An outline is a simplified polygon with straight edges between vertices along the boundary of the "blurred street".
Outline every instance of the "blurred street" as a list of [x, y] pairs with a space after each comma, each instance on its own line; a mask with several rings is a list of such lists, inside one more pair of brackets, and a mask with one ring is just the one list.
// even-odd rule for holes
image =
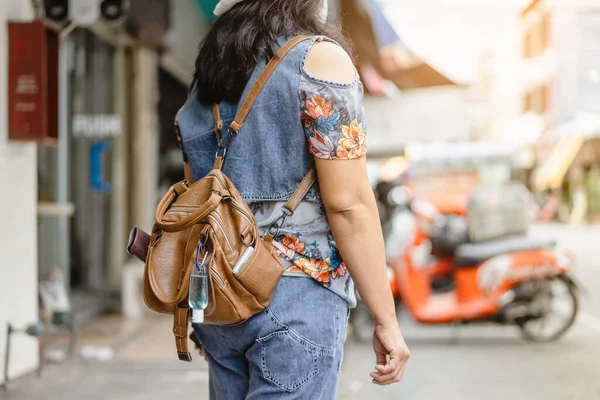
[[[364, 306], [362, 330], [349, 328], [338, 399], [477, 400], [600, 400], [600, 64], [600, 0], [237, 0], [227, 19], [213, 13], [220, 0], [0, 0], [0, 156], [0, 210], [4, 210], [0, 242], [0, 400], [99, 400], [208, 399], [209, 367], [196, 353], [191, 365], [176, 360], [172, 315], [153, 314], [144, 303], [144, 289], [167, 287], [165, 297], [178, 302], [188, 298], [187, 276], [194, 264], [190, 246], [147, 258], [144, 235], [129, 235], [133, 227], [152, 233], [153, 247], [162, 236], [161, 211], [180, 222], [200, 204], [179, 205], [181, 192], [165, 207], [156, 207], [184, 178], [186, 190], [227, 153], [226, 173], [258, 216], [285, 195], [240, 189], [248, 170], [261, 185], [278, 183], [267, 172], [283, 170], [275, 149], [283, 146], [286, 163], [294, 150], [335, 159], [365, 156], [369, 186], [361, 187], [360, 199], [375, 198], [383, 235], [390, 291], [401, 304], [397, 314], [412, 355], [402, 383], [385, 389], [370, 383], [375, 359], [369, 337], [372, 321]], [[319, 220], [298, 222], [288, 216], [287, 205], [268, 230], [276, 229], [277, 253], [316, 280], [351, 295], [347, 270], [359, 281], [362, 263], [336, 248], [345, 233], [368, 232], [356, 224], [325, 239], [324, 207], [318, 207]], [[237, 117], [227, 130], [234, 98], [241, 102], [261, 64], [280, 45], [274, 39], [299, 33], [318, 36], [291, 53], [262, 92], [245, 97], [258, 102], [243, 125]], [[356, 83], [310, 77], [312, 46], [320, 46], [325, 35], [344, 45], [354, 62]], [[212, 214], [187, 221], [217, 227], [229, 244], [246, 232]], [[572, 265], [569, 253], [549, 250], [552, 240], [575, 256], [574, 280], [582, 288], [579, 294], [562, 274]], [[531, 338], [541, 340], [567, 332], [558, 342], [540, 343], [525, 342], [517, 325]], [[352, 245], [373, 260], [375, 245], [360, 240]], [[482, 320], [511, 321], [515, 326], [467, 325]], [[330, 204], [321, 194], [305, 196], [302, 203]], [[287, 110], [287, 98], [297, 99], [300, 88], [301, 110]], [[250, 261], [248, 249], [239, 246], [238, 267]], [[248, 151], [241, 140], [263, 144], [260, 152]], [[206, 258], [206, 265], [226, 267], [219, 257]], [[245, 34], [244, 25], [264, 27], [265, 31]], [[286, 185], [298, 169], [286, 164]], [[322, 306], [322, 302], [299, 299], [297, 305]], [[142, 260], [149, 266], [160, 264], [155, 275], [147, 273]], [[556, 285], [562, 291], [563, 309], [557, 305]], [[284, 111], [297, 119], [297, 126], [279, 114]], [[287, 135], [281, 142], [272, 141], [272, 133]], [[332, 193], [349, 199], [341, 186]], [[362, 182], [335, 177], [340, 184]], [[206, 300], [222, 310], [214, 295]], [[199, 245], [194, 269], [200, 272]], [[306, 230], [318, 229], [318, 241]], [[256, 66], [238, 60], [261, 60]], [[314, 98], [306, 92], [320, 86]], [[373, 207], [369, 222], [378, 220]], [[301, 211], [299, 220], [312, 213]]]
[[[600, 364], [600, 299], [595, 295], [600, 287], [600, 249], [592, 247], [592, 241], [598, 237], [598, 228], [569, 227], [562, 225], [537, 225], [532, 230], [533, 237], [558, 239], [559, 244], [576, 251], [579, 261], [576, 275], [590, 293], [582, 297], [582, 311], [575, 327], [559, 342], [547, 344], [534, 344], [523, 341], [515, 329], [494, 326], [464, 327], [457, 332], [448, 327], [425, 327], [416, 325], [407, 314], [400, 311], [400, 321], [413, 355], [403, 382], [390, 388], [381, 388], [371, 385], [368, 375], [374, 363], [370, 344], [348, 340], [339, 395], [340, 399], [395, 399], [428, 400], [438, 398], [453, 400], [477, 399], [556, 400], [600, 398]], [[80, 346], [112, 346], [115, 350], [115, 358], [105, 363], [86, 362], [79, 360], [60, 366], [48, 366], [41, 377], [29, 376], [11, 384], [7, 393], [0, 393], [0, 398], [15, 400], [60, 399], [121, 400], [179, 398], [207, 399], [208, 372], [204, 362], [197, 359], [190, 365], [174, 361], [174, 348], [170, 331], [171, 319], [153, 316], [139, 321], [108, 317], [94, 322], [83, 330]], [[458, 334], [458, 343], [450, 344], [452, 334]]]

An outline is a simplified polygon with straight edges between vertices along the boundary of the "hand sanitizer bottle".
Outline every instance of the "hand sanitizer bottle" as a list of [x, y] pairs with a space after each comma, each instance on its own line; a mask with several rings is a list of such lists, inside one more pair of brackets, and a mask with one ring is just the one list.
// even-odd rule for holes
[[[198, 246], [194, 269], [190, 277], [189, 294], [188, 304], [192, 310], [192, 323], [202, 323], [204, 320], [204, 309], [207, 307], [209, 299], [208, 295], [209, 291], [209, 266], [205, 263], [208, 255], [208, 250], [204, 243], [200, 242]], [[200, 262], [201, 253], [203, 253], [201, 262]]]

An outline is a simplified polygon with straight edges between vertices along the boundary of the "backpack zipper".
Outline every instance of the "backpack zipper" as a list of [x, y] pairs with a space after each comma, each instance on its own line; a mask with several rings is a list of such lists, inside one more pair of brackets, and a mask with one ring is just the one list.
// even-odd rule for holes
[[216, 269], [211, 267], [210, 272], [211, 270], [211, 276], [216, 282], [220, 289], [224, 287], [224, 281], [219, 274]]
[[227, 187], [226, 183], [222, 177], [222, 176], [212, 173], [210, 173], [206, 176], [213, 177], [220, 183], [222, 188], [226, 188]]
[[250, 216], [243, 208], [244, 207], [240, 206], [236, 200], [232, 200], [231, 203], [232, 207], [240, 212], [247, 220], [250, 224], [253, 224], [252, 218]]
[[212, 220], [218, 225], [222, 232], [230, 249], [235, 250], [234, 246], [232, 245], [232, 241], [229, 236], [224, 224], [220, 219], [210, 214], [207, 218]]

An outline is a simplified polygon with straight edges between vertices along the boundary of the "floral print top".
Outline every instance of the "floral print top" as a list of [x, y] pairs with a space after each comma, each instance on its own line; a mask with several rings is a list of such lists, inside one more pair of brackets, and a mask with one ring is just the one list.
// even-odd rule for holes
[[[359, 158], [366, 155], [366, 139], [364, 115], [362, 104], [363, 89], [359, 81], [349, 85], [332, 85], [302, 76], [299, 95], [301, 106], [300, 114], [310, 153], [319, 159], [346, 160]], [[274, 244], [287, 270], [285, 276], [310, 277], [348, 301], [352, 307], [356, 302], [353, 283], [338, 250], [330, 228], [321, 198], [318, 194], [315, 199], [305, 199], [291, 217], [286, 218], [275, 240]], [[265, 233], [269, 226], [281, 216], [281, 209], [285, 202], [272, 202], [253, 202], [250, 206], [256, 216], [261, 233]]]

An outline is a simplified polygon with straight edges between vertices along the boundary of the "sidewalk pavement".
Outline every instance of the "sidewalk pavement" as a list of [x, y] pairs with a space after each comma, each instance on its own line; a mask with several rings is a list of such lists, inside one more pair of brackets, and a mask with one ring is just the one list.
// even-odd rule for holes
[[[172, 329], [172, 316], [147, 313], [140, 319], [133, 319], [115, 315], [101, 317], [82, 327], [80, 332], [77, 354], [62, 364], [46, 365], [40, 378], [33, 374], [10, 383], [6, 393], [0, 392], [0, 399], [15, 400], [126, 400], [149, 400], [180, 399], [192, 396], [196, 400], [208, 399], [208, 364], [193, 350], [195, 345], [190, 341], [193, 359], [192, 363], [185, 363], [177, 360]], [[371, 381], [366, 371], [361, 382], [354, 378], [342, 382], [339, 395], [339, 399], [355, 399], [357, 394]], [[81, 355], [94, 352], [89, 349], [101, 350], [96, 354], [109, 358], [103, 361], [92, 360]], [[67, 338], [59, 338], [53, 344], [64, 347]], [[346, 362], [343, 369], [349, 369]], [[368, 350], [370, 360], [372, 356]]]
[[[568, 335], [557, 343], [535, 344], [524, 342], [513, 327], [482, 326], [461, 328], [460, 344], [448, 345], [453, 333], [450, 327], [424, 327], [415, 324], [405, 312], [401, 312], [401, 325], [413, 354], [403, 384], [388, 388], [371, 386], [368, 374], [374, 361], [371, 345], [348, 341], [338, 399], [347, 400], [363, 399], [394, 400], [401, 398], [424, 400], [441, 397], [450, 400], [508, 399], [524, 400], [600, 399], [599, 368], [596, 361], [600, 356], [600, 322], [592, 324], [593, 317], [600, 318], [600, 297], [594, 294], [600, 292], [600, 249], [597, 244], [600, 230], [596, 227], [572, 227], [555, 224], [539, 224], [532, 229], [531, 236], [543, 239], [557, 239], [559, 244], [575, 251], [579, 259], [575, 274], [592, 295], [582, 296], [582, 311], [579, 321]], [[141, 319], [129, 319], [119, 316], [105, 316], [81, 328], [79, 350], [94, 346], [114, 348], [114, 357], [106, 362], [90, 362], [78, 356], [62, 365], [48, 365], [40, 378], [32, 375], [9, 384], [8, 392], [0, 392], [1, 400], [141, 400], [193, 398], [199, 400], [208, 399], [208, 373], [206, 364], [198, 355], [190, 365], [176, 360], [171, 317], [147, 312]]]
[[[133, 400], [137, 399], [150, 400], [156, 399], [193, 397], [199, 400], [208, 399], [208, 366], [199, 355], [193, 354], [194, 361], [190, 364], [177, 361], [172, 331], [172, 317], [166, 316], [148, 315], [141, 319], [129, 319], [119, 316], [104, 316], [81, 328], [76, 357], [59, 365], [47, 365], [44, 369], [41, 378], [31, 375], [9, 384], [5, 399], [16, 400], [78, 400], [83, 398], [87, 400]], [[80, 355], [87, 353], [93, 355], [94, 350], [102, 350], [96, 353], [109, 359], [103, 361], [89, 361]], [[58, 339], [54, 344], [61, 345], [64, 339]], [[0, 392], [0, 398], [4, 398], [5, 393]], [[193, 342], [189, 346], [193, 350]]]

